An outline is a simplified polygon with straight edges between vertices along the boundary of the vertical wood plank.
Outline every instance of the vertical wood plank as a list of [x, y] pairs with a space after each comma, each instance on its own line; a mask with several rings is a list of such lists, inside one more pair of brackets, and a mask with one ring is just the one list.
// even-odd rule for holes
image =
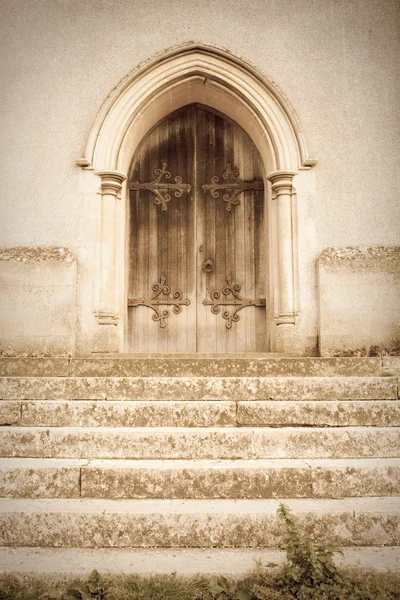
[[196, 111], [193, 105], [186, 115], [185, 127], [182, 131], [183, 154], [181, 155], [182, 165], [182, 173], [184, 165], [186, 165], [186, 181], [191, 185], [191, 189], [188, 194], [184, 194], [181, 200], [182, 212], [183, 217], [181, 221], [183, 230], [182, 234], [183, 244], [183, 261], [185, 276], [184, 282], [185, 287], [180, 288], [190, 301], [190, 310], [185, 310], [185, 316], [186, 322], [181, 321], [182, 325], [186, 327], [185, 334], [186, 344], [182, 351], [187, 352], [197, 352], [197, 346], [196, 332], [197, 328], [197, 294], [196, 285], [197, 277], [196, 270], [197, 266], [196, 262], [197, 246], [196, 211], [196, 166], [195, 162], [196, 156], [195, 140], [196, 136]]
[[[152, 286], [159, 283], [162, 276], [166, 277], [171, 290], [170, 299], [177, 290], [182, 291], [185, 299], [187, 290], [186, 273], [193, 271], [193, 248], [187, 244], [188, 218], [193, 222], [193, 216], [188, 213], [189, 205], [186, 192], [180, 198], [176, 198], [172, 189], [167, 211], [162, 211], [160, 206], [154, 204], [154, 194], [145, 190], [135, 192], [131, 192], [131, 228], [129, 296], [135, 298], [149, 298], [153, 295]], [[170, 182], [174, 183], [174, 177], [180, 175], [186, 184], [193, 171], [193, 149], [188, 148], [186, 125], [189, 121], [185, 111], [181, 111], [170, 116], [151, 132], [140, 148], [134, 162], [131, 174], [131, 181], [150, 182], [155, 179], [154, 170], [161, 167], [163, 162], [167, 162], [167, 169], [172, 175]], [[170, 316], [166, 321], [166, 327], [161, 329], [160, 324], [152, 319], [154, 312], [148, 307], [136, 307], [129, 309], [130, 351], [141, 352], [194, 352], [192, 337], [187, 335], [188, 323], [187, 312], [195, 312], [195, 303], [189, 306], [184, 306], [180, 314], [175, 314], [172, 306], [160, 306], [160, 310], [168, 309]], [[195, 326], [195, 318], [191, 315], [191, 328]], [[158, 299], [166, 299], [161, 294]]]

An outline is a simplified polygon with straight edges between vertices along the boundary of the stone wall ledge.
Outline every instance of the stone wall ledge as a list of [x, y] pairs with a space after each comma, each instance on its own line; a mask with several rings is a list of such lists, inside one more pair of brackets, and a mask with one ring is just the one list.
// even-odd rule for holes
[[330, 247], [325, 249], [320, 255], [319, 260], [325, 262], [336, 261], [363, 260], [393, 260], [400, 261], [400, 246], [388, 246], [376, 245], [374, 246], [359, 246], [337, 247]]
[[61, 262], [70, 263], [75, 261], [75, 256], [69, 248], [63, 247], [46, 247], [34, 246], [32, 247], [0, 247], [0, 261], [14, 261], [26, 263], [41, 262]]

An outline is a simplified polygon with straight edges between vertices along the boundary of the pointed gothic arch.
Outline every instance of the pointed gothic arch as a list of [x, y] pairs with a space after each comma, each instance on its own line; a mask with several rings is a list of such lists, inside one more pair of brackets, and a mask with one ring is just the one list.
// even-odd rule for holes
[[[275, 280], [270, 286], [274, 300], [274, 323], [278, 326], [294, 326], [298, 310], [296, 303], [296, 289], [295, 206], [296, 198], [292, 180], [299, 171], [311, 169], [317, 162], [310, 158], [298, 117], [287, 99], [273, 81], [243, 60], [222, 49], [198, 43], [190, 43], [167, 51], [140, 66], [125, 77], [110, 94], [98, 114], [88, 138], [84, 155], [76, 164], [101, 178], [101, 231], [99, 243], [99, 273], [94, 313], [100, 325], [108, 325], [118, 330], [119, 348], [123, 350], [123, 335], [125, 308], [125, 286], [124, 245], [116, 233], [125, 231], [126, 210], [116, 203], [124, 204], [126, 195], [126, 180], [134, 153], [147, 132], [170, 113], [189, 104], [197, 102], [219, 111], [240, 125], [252, 139], [260, 154], [266, 176], [271, 185], [272, 197], [276, 202], [276, 217], [271, 238], [275, 239]], [[288, 350], [278, 344], [273, 350]]]
[[289, 101], [272, 80], [248, 63], [225, 50], [204, 44], [190, 43], [167, 51], [140, 66], [127, 75], [111, 92], [98, 114], [89, 135], [83, 158], [78, 161], [80, 166], [97, 170], [124, 170], [130, 155], [131, 145], [162, 117], [186, 104], [197, 101], [221, 111], [240, 124], [252, 138], [261, 152], [267, 142], [272, 150], [273, 163], [271, 170], [290, 171], [311, 168], [317, 162], [310, 158], [299, 120]]

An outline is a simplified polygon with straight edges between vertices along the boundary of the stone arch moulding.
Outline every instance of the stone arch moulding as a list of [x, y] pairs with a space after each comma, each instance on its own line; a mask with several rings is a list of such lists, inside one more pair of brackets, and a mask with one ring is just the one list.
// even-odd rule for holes
[[[196, 102], [209, 106], [225, 114], [240, 125], [249, 135], [259, 150], [263, 162], [267, 180], [271, 183], [272, 197], [276, 204], [276, 231], [272, 232], [276, 242], [275, 270], [276, 274], [274, 319], [277, 326], [294, 326], [298, 310], [296, 306], [296, 256], [294, 222], [296, 196], [292, 181], [298, 171], [311, 169], [317, 162], [310, 158], [297, 115], [285, 96], [273, 82], [253, 66], [223, 49], [197, 43], [190, 43], [166, 51], [134, 70], [114, 88], [99, 112], [89, 136], [83, 158], [77, 160], [78, 165], [100, 177], [100, 200], [99, 205], [101, 228], [99, 248], [99, 272], [94, 313], [99, 324], [119, 329], [120, 315], [125, 314], [124, 299], [125, 280], [124, 249], [116, 232], [125, 232], [125, 210], [117, 205], [125, 202], [127, 177], [133, 155], [146, 133], [159, 121], [172, 112], [188, 104]], [[122, 349], [124, 334], [102, 335], [105, 345], [100, 351], [117, 351]], [[276, 351], [290, 349], [278, 344]]]

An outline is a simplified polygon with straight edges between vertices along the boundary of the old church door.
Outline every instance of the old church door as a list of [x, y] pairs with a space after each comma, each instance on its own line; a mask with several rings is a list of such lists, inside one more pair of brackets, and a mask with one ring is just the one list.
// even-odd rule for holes
[[203, 106], [191, 105], [168, 116], [148, 134], [134, 158], [130, 178], [128, 329], [127, 351], [141, 353], [234, 353], [266, 351], [266, 247], [264, 205], [264, 187], [259, 155], [248, 135], [235, 123]]

